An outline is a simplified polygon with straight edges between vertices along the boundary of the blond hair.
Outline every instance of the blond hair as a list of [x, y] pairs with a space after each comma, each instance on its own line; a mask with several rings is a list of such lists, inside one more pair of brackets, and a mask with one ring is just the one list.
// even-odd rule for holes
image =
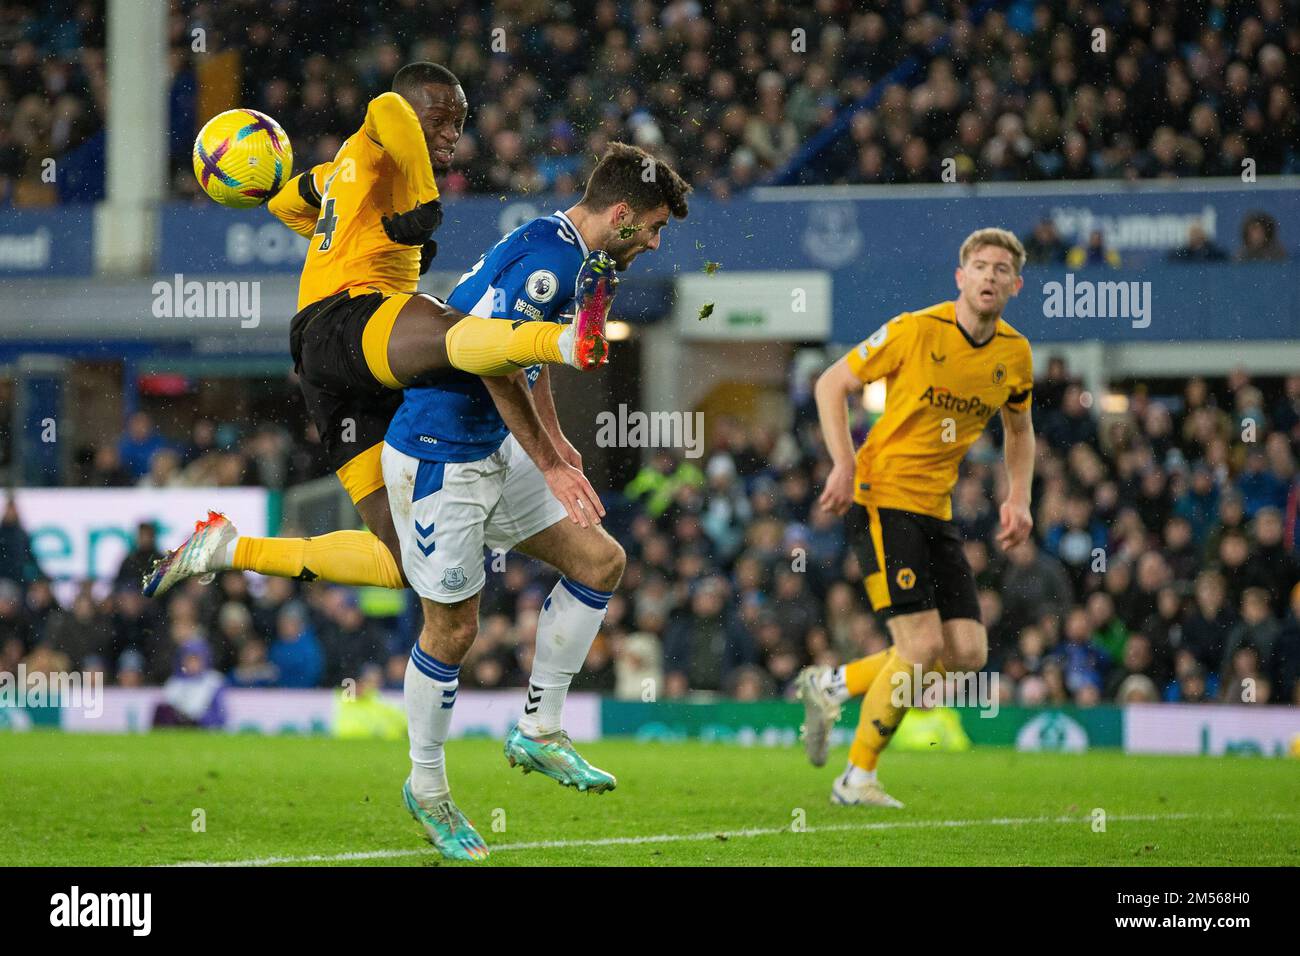
[[1026, 252], [1020, 240], [1010, 231], [994, 226], [977, 230], [969, 235], [962, 244], [959, 251], [959, 264], [965, 266], [968, 259], [977, 249], [986, 246], [995, 246], [1009, 251], [1012, 255], [1015, 272], [1020, 273], [1026, 261]]

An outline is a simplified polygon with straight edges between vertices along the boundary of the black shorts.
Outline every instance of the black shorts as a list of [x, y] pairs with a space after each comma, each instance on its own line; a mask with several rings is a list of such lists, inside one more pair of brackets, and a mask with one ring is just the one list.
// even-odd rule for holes
[[387, 342], [394, 318], [411, 295], [370, 292], [355, 294], [346, 290], [306, 306], [291, 320], [290, 349], [309, 416], [318, 430], [328, 464], [336, 473], [355, 502], [383, 486], [378, 449], [402, 400], [402, 391], [387, 369]]
[[896, 509], [863, 506], [855, 503], [847, 516], [848, 537], [861, 566], [868, 596], [875, 611], [883, 617], [936, 609], [942, 620], [961, 618], [980, 620], [977, 590], [973, 573], [963, 551], [963, 541], [954, 523], [930, 516]]

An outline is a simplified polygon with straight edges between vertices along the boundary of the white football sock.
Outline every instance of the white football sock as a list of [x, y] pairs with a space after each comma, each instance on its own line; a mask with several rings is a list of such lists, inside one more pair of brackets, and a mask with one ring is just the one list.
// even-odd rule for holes
[[846, 667], [842, 665], [834, 669], [823, 673], [819, 682], [821, 690], [837, 703], [843, 703], [850, 698], [846, 683]]
[[544, 603], [538, 622], [536, 647], [523, 715], [518, 723], [520, 731], [528, 736], [536, 737], [562, 730], [563, 705], [572, 679], [580, 670], [603, 621], [612, 592], [599, 591], [562, 577]]
[[404, 679], [404, 700], [407, 716], [412, 766], [411, 779], [412, 790], [419, 801], [425, 805], [449, 795], [449, 788], [446, 776], [444, 746], [449, 734], [452, 712], [458, 686], [459, 667], [440, 662], [423, 651], [417, 643], [412, 650]]
[[236, 550], [240, 536], [237, 535], [229, 541], [220, 552], [216, 552], [213, 556], [215, 564], [213, 570], [222, 569], [231, 569], [234, 565], [234, 559]]
[[847, 766], [845, 773], [842, 779], [845, 784], [849, 786], [854, 786], [876, 781], [876, 770], [866, 770], [853, 764], [850, 762]]

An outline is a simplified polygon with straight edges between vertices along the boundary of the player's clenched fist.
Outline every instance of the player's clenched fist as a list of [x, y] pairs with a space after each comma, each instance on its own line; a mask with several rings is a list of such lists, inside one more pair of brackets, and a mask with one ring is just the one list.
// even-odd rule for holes
[[418, 205], [408, 212], [382, 217], [381, 223], [386, 234], [392, 242], [421, 247], [441, 225], [443, 215], [440, 201], [435, 199]]
[[543, 471], [543, 475], [549, 488], [566, 509], [572, 521], [585, 528], [593, 524], [600, 524], [600, 520], [605, 514], [605, 510], [597, 494], [586, 478], [582, 471], [565, 462], [561, 462]]
[[835, 464], [827, 479], [826, 487], [819, 499], [819, 506], [834, 515], [842, 515], [846, 513], [853, 501], [854, 466], [842, 467]]

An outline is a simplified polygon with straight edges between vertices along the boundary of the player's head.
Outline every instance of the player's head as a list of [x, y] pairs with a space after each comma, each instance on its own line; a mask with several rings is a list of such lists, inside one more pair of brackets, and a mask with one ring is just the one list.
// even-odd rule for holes
[[1010, 297], [1017, 295], [1023, 285], [1021, 271], [1026, 260], [1025, 248], [1013, 233], [1001, 228], [984, 228], [969, 234], [959, 250], [959, 266], [956, 271], [956, 283], [968, 308], [982, 317], [997, 317], [1002, 311]]
[[455, 147], [462, 133], [468, 112], [467, 99], [458, 79], [451, 71], [440, 65], [428, 62], [414, 62], [401, 68], [394, 76], [392, 90], [404, 98], [413, 108], [419, 121], [426, 140], [433, 169], [437, 173], [443, 173], [450, 169]]
[[683, 220], [688, 214], [687, 197], [692, 188], [669, 165], [637, 147], [617, 142], [611, 144], [592, 172], [579, 206], [597, 222], [601, 234], [594, 245], [611, 255], [618, 270], [626, 270], [638, 254], [658, 248], [661, 232], [672, 216]]

